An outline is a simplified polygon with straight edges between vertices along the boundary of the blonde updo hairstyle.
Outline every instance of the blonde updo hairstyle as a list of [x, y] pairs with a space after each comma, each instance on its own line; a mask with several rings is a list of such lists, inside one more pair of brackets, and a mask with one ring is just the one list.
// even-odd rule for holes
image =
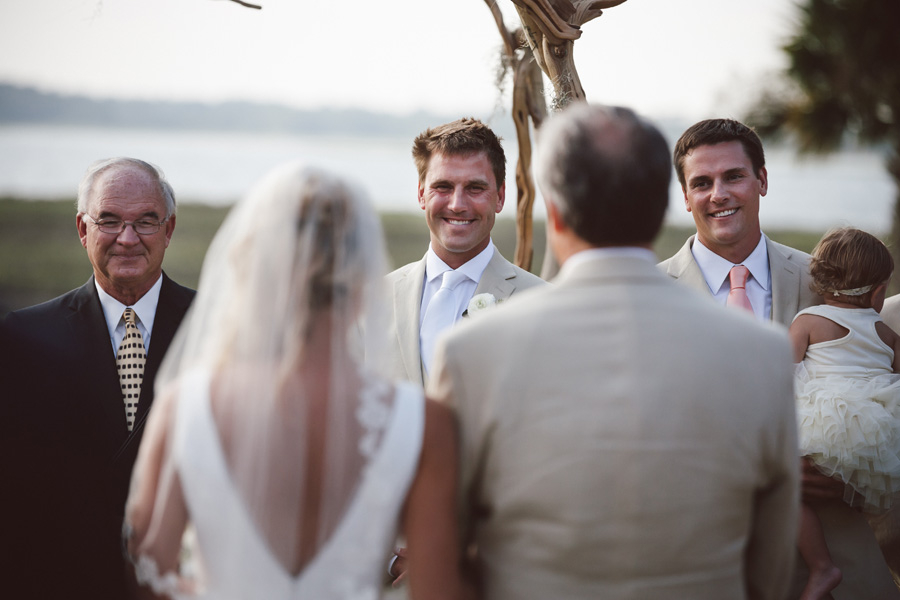
[[[876, 237], [864, 231], [849, 226], [829, 231], [820, 241], [813, 250], [810, 263], [810, 274], [813, 280], [810, 287], [816, 293], [823, 296], [839, 297], [842, 302], [865, 307], [871, 304], [872, 290], [890, 279], [894, 266], [893, 260], [887, 247]], [[844, 292], [859, 290], [867, 287], [871, 288], [863, 292], [851, 295]]]
[[231, 211], [208, 249], [195, 303], [210, 323], [196, 325], [214, 333], [196, 333], [196, 340], [209, 350], [191, 350], [195, 355], [212, 356], [211, 364], [258, 362], [295, 364], [291, 358], [306, 356], [321, 350], [310, 346], [313, 326], [327, 322], [337, 340], [344, 332], [356, 347], [360, 318], [375, 319], [382, 314], [382, 289], [386, 263], [380, 219], [363, 191], [341, 177], [298, 161], [272, 169]]

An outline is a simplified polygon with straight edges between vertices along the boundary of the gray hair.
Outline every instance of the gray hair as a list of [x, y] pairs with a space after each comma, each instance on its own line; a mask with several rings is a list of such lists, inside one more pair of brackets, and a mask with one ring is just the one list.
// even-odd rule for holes
[[122, 167], [135, 167], [143, 171], [155, 179], [159, 187], [159, 196], [165, 201], [166, 209], [166, 219], [176, 214], [177, 208], [173, 189], [160, 168], [143, 160], [126, 157], [117, 157], [97, 161], [89, 166], [78, 187], [77, 208], [78, 213], [87, 213], [96, 179], [104, 172], [111, 168]]
[[557, 208], [564, 222], [580, 238], [594, 246], [627, 245], [645, 245], [654, 240], [662, 224], [668, 202], [668, 190], [671, 177], [671, 160], [665, 139], [656, 127], [627, 108], [598, 106], [577, 102], [551, 119], [541, 128], [536, 164], [539, 182], [545, 199]]

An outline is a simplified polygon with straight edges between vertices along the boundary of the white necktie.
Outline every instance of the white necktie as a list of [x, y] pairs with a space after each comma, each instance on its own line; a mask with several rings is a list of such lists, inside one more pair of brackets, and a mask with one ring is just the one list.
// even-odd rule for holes
[[116, 359], [125, 409], [127, 427], [129, 432], [133, 429], [137, 407], [139, 401], [143, 374], [146, 361], [146, 354], [142, 336], [136, 324], [135, 313], [132, 308], [126, 308], [123, 315], [126, 325], [126, 334], [118, 350]]
[[468, 277], [463, 273], [455, 270], [448, 270], [443, 273], [441, 287], [431, 299], [427, 307], [420, 332], [420, 339], [421, 355], [425, 371], [429, 371], [433, 357], [436, 341], [440, 333], [454, 324], [459, 317], [456, 294], [454, 290], [458, 284]]

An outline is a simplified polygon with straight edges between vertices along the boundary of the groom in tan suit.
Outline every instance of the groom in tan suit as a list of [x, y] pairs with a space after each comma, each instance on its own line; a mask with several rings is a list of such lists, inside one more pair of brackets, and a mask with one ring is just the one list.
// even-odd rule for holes
[[[514, 265], [505, 259], [491, 242], [490, 235], [496, 214], [502, 210], [505, 198], [505, 155], [499, 139], [483, 122], [470, 118], [463, 118], [425, 131], [415, 139], [412, 152], [418, 172], [418, 202], [425, 215], [430, 234], [429, 249], [421, 260], [404, 266], [388, 275], [393, 302], [387, 358], [389, 376], [424, 384], [432, 351], [432, 343], [444, 328], [460, 319], [472, 297], [479, 294], [488, 294], [500, 303], [516, 292], [544, 283], [540, 278]], [[431, 301], [441, 287], [442, 278], [447, 270], [459, 273], [462, 281], [455, 286], [446, 317], [437, 326], [427, 313]]]
[[[896, 502], [890, 511], [882, 515], [869, 516], [869, 521], [875, 533], [896, 584], [900, 587], [900, 506]], [[880, 313], [882, 319], [893, 331], [900, 331], [900, 293], [886, 299]]]
[[747, 316], [705, 301], [694, 291], [673, 282], [657, 269], [651, 248], [666, 211], [671, 160], [660, 131], [629, 110], [577, 104], [545, 123], [539, 142], [539, 179], [547, 206], [549, 241], [562, 267], [554, 285], [526, 292], [504, 309], [478, 315], [453, 329], [439, 344], [428, 395], [455, 408], [460, 423], [461, 483], [466, 544], [473, 544], [482, 574], [485, 599], [661, 599], [781, 598], [789, 582], [795, 551], [799, 492], [790, 346], [783, 330], [757, 324]]
[[[760, 232], [759, 203], [769, 188], [762, 143], [754, 131], [740, 122], [728, 119], [710, 119], [691, 126], [677, 141], [674, 152], [675, 169], [681, 185], [686, 209], [693, 215], [697, 231], [674, 256], [660, 264], [660, 268], [671, 277], [724, 304], [730, 290], [729, 271], [734, 265], [744, 265], [751, 271], [745, 289], [757, 319], [789, 325], [798, 311], [822, 301], [811, 291], [807, 254], [772, 241]], [[843, 571], [843, 581], [832, 593], [836, 600], [856, 598], [896, 598], [883, 558], [863, 516], [842, 502], [843, 488], [806, 461], [803, 467], [803, 496], [812, 501], [822, 523], [833, 560]], [[800, 560], [789, 598], [799, 597], [806, 579], [806, 565]]]
[[756, 133], [742, 123], [729, 119], [710, 119], [696, 124], [689, 128], [676, 143], [674, 155], [675, 168], [684, 196], [685, 207], [693, 216], [697, 231], [675, 255], [659, 265], [668, 275], [724, 303], [730, 289], [728, 275], [732, 265], [745, 265], [751, 272], [745, 288], [755, 313], [760, 320], [770, 320], [789, 326], [797, 311], [822, 301], [810, 290], [808, 270], [809, 256], [805, 253], [772, 241], [761, 233], [759, 221], [759, 202], [769, 188], [762, 144]]

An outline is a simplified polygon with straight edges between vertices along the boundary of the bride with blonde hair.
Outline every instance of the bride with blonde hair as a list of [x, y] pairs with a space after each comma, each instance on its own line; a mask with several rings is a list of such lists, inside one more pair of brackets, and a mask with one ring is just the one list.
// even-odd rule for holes
[[455, 423], [448, 409], [424, 400], [421, 388], [380, 378], [376, 363], [385, 334], [382, 309], [385, 266], [382, 234], [377, 216], [364, 195], [341, 179], [313, 168], [289, 164], [270, 173], [229, 215], [208, 250], [194, 304], [172, 344], [157, 379], [157, 398], [136, 465], [126, 511], [125, 536], [128, 550], [145, 591], [174, 598], [265, 598], [370, 599], [378, 597], [397, 530], [404, 532], [410, 550], [409, 583], [412, 597], [451, 598], [464, 594], [459, 571], [455, 497], [457, 458]]

